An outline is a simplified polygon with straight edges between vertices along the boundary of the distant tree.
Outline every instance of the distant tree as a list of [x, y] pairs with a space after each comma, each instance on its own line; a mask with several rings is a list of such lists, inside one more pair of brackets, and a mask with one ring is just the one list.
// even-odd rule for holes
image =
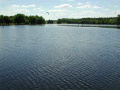
[[30, 23], [29, 20], [29, 16], [25, 16], [25, 24], [29, 24]]
[[23, 14], [17, 14], [13, 16], [6, 16], [0, 15], [0, 24], [3, 25], [4, 23], [7, 24], [45, 24], [45, 19], [41, 16], [35, 15], [37, 16], [26, 16]]
[[58, 19], [57, 22], [57, 24], [61, 24], [62, 23], [62, 19]]
[[27, 18], [25, 21], [25, 24], [29, 24], [29, 20]]
[[38, 15], [34, 16], [36, 17], [36, 19], [40, 17]]
[[45, 19], [41, 16], [39, 17], [37, 17], [37, 24], [45, 24]]
[[45, 24], [45, 20], [41, 15], [40, 19], [41, 17], [42, 24]]
[[36, 17], [34, 16], [29, 16], [29, 20], [31, 24], [36, 24]]
[[10, 22], [10, 17], [6, 16], [4, 16], [4, 23], [9, 24]]
[[120, 15], [118, 15], [117, 18], [117, 24], [120, 24]]
[[37, 24], [42, 24], [42, 19], [41, 18], [37, 18]]
[[116, 24], [116, 19], [115, 21], [116, 17], [103, 18], [101, 17], [99, 18], [87, 18], [75, 19], [71, 19], [67, 18], [59, 19], [57, 21], [58, 24], [62, 23], [75, 24]]
[[2, 15], [0, 15], [0, 22], [3, 26], [4, 22], [4, 16]]
[[47, 24], [48, 23], [49, 24], [53, 24], [55, 22], [52, 20], [48, 20]]
[[8, 17], [10, 18], [10, 23], [13, 23], [13, 16]]
[[18, 14], [14, 16], [13, 17], [13, 21], [16, 25], [17, 24], [25, 23], [25, 15], [23, 14]]

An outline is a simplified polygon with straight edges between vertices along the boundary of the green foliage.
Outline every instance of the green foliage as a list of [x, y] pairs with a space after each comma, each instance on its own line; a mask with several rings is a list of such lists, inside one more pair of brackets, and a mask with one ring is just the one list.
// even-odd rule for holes
[[25, 24], [29, 24], [29, 20], [27, 18], [25, 21]]
[[20, 24], [25, 23], [25, 15], [23, 14], [18, 14], [13, 17], [13, 22], [16, 24]]
[[[0, 15], [0, 23], [1, 25], [6, 24], [45, 24], [45, 19], [41, 16], [35, 15], [37, 16], [26, 16], [23, 14], [17, 14], [13, 16], [6, 16]], [[87, 18], [75, 19], [71, 19], [67, 18], [59, 19], [57, 21], [58, 24], [62, 23], [75, 24], [120, 24], [120, 15], [118, 15], [116, 19], [116, 17], [102, 18]], [[48, 24], [52, 24], [56, 22], [56, 20], [48, 20], [47, 22]]]
[[13, 16], [10, 16], [10, 23], [13, 23]]
[[58, 24], [62, 23], [75, 24], [116, 24], [116, 18], [114, 17], [110, 17], [108, 18], [88, 18], [74, 19], [67, 19], [69, 18], [58, 19], [57, 22]]
[[36, 24], [36, 17], [34, 16], [30, 16], [29, 19], [30, 23], [32, 24]]
[[43, 17], [37, 17], [37, 24], [45, 24], [45, 21]]
[[2, 15], [0, 15], [0, 22], [3, 26], [4, 20], [4, 16]]
[[36, 16], [38, 15], [34, 16], [26, 16], [23, 14], [17, 14], [13, 16], [6, 16], [0, 15], [0, 25], [7, 24], [5, 25], [14, 24], [45, 24], [45, 19], [41, 16]]
[[48, 20], [47, 24], [48, 23], [49, 24], [53, 24], [55, 22], [52, 20]]
[[4, 23], [9, 24], [10, 22], [10, 17], [6, 16], [4, 16]]
[[120, 24], [120, 15], [118, 15], [117, 18], [117, 24]]

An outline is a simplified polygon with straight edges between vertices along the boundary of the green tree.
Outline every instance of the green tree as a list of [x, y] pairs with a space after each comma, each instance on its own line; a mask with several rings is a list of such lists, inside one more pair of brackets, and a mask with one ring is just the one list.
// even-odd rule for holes
[[42, 19], [41, 18], [37, 18], [37, 24], [42, 24]]
[[53, 24], [55, 22], [52, 20], [48, 20], [47, 24], [48, 23], [49, 24]]
[[115, 22], [116, 17], [103, 18], [101, 17], [99, 18], [87, 18], [75, 19], [71, 19], [67, 18], [59, 19], [57, 21], [58, 24], [62, 23], [75, 24], [79, 24], [77, 23], [82, 24], [116, 24], [116, 20]]
[[31, 24], [36, 24], [36, 17], [34, 16], [29, 16], [29, 20]]
[[4, 16], [2, 15], [0, 15], [0, 22], [3, 26], [4, 22]]
[[25, 24], [29, 24], [29, 20], [27, 18], [25, 21]]
[[118, 15], [117, 18], [117, 24], [120, 24], [120, 15]]
[[6, 16], [4, 16], [4, 23], [9, 24], [10, 22], [10, 17]]
[[45, 20], [41, 15], [40, 19], [41, 17], [42, 24], [45, 24]]
[[30, 23], [29, 20], [29, 16], [25, 16], [25, 24], [29, 24]]
[[18, 14], [14, 16], [13, 17], [13, 22], [16, 24], [20, 24], [25, 23], [25, 15], [23, 14]]
[[37, 24], [45, 24], [45, 19], [41, 16], [39, 17], [37, 17]]

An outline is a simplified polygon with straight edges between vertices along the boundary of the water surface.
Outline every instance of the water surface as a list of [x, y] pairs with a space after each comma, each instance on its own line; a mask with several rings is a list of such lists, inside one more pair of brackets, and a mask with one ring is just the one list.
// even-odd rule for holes
[[43, 26], [37, 25], [21, 25], [19, 26], [10, 26], [0, 27], [0, 90], [7, 90], [5, 89], [12, 90], [18, 89], [25, 90], [34, 89], [38, 90], [49, 89], [55, 90], [60, 89], [102, 89], [104, 90], [109, 89], [120, 89], [120, 29], [110, 28], [85, 27], [71, 27], [52, 25], [47, 25]]
[[113, 28], [120, 29], [120, 25], [113, 25], [101, 24], [58, 24], [58, 26], [66, 26], [79, 27], [93, 27], [106, 28]]

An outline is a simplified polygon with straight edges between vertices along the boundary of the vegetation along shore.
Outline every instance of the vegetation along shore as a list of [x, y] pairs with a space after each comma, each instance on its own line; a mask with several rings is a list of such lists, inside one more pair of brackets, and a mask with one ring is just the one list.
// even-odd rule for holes
[[32, 16], [27, 16], [23, 14], [17, 14], [13, 16], [8, 16], [0, 15], [0, 25], [27, 25], [32, 24], [30, 25], [37, 24], [45, 24], [45, 19], [41, 16], [37, 16], [39, 15], [34, 16], [30, 15]]
[[107, 24], [120, 25], [120, 15], [119, 15], [116, 17], [108, 17], [92, 18], [81, 18], [77, 19], [71, 18], [73, 19], [69, 18], [64, 18], [56, 20], [51, 20], [45, 21], [45, 19], [41, 16], [35, 15], [34, 17], [33, 15], [27, 16], [23, 14], [17, 14], [13, 16], [8, 16], [0, 15], [0, 25], [28, 25], [43, 24], [47, 23], [50, 24], [55, 24], [53, 23], [61, 24], [65, 24], [63, 23], [68, 24]]

